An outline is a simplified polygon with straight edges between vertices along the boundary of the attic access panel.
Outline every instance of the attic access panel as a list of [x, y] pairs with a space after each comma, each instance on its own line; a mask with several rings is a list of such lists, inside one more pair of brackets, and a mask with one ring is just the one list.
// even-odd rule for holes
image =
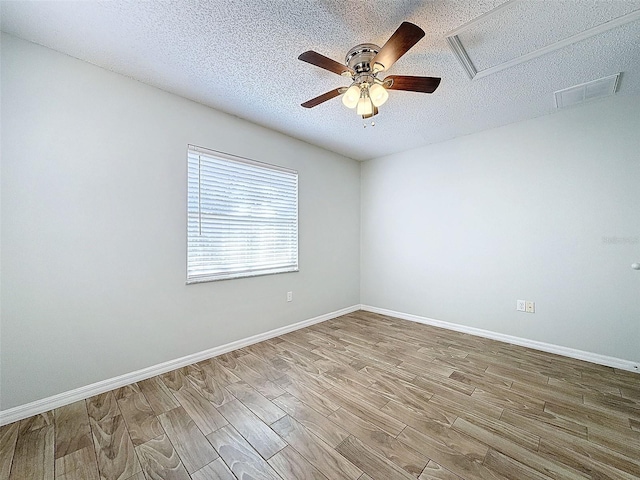
[[582, 0], [568, 0], [561, 2], [553, 0], [544, 0], [531, 2], [522, 0], [510, 0], [448, 33], [446, 38], [455, 55], [471, 79], [483, 77], [514, 66], [633, 21], [640, 20], [640, 9], [637, 1], [623, 1], [599, 0], [587, 4]]

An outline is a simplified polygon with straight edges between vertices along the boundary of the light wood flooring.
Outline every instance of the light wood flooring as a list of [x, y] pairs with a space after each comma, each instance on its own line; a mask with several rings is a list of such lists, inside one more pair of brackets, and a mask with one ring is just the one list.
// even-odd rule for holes
[[0, 479], [124, 479], [134, 480], [177, 479], [209, 480], [216, 479], [441, 479], [640, 479], [640, 375], [472, 336], [360, 311], [50, 411], [0, 428]]

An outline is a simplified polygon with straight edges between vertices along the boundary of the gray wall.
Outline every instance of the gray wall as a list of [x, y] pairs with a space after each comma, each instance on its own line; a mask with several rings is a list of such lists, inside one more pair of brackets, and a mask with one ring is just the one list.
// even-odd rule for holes
[[[604, 100], [523, 122], [363, 163], [361, 177], [361, 256], [361, 300], [363, 304], [634, 361], [640, 361], [640, 272], [630, 269], [631, 262], [640, 262], [640, 99], [619, 97]], [[536, 314], [516, 312], [516, 299], [536, 301]]]
[[[2, 40], [1, 301], [1, 410], [300, 321], [359, 303], [359, 163], [42, 47], [3, 34]], [[186, 147], [190, 143], [299, 170], [299, 234], [300, 272], [186, 286]], [[293, 291], [294, 302], [286, 303], [286, 291]]]

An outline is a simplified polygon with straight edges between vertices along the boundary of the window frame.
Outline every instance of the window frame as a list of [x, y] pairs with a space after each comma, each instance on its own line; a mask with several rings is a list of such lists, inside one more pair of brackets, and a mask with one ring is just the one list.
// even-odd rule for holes
[[[187, 285], [207, 282], [228, 280], [286, 273], [299, 272], [299, 174], [297, 170], [251, 159], [190, 144], [187, 144], [187, 199], [186, 203], [187, 209], [186, 281]], [[190, 241], [192, 237], [189, 232], [192, 212], [190, 205], [190, 188], [191, 162], [190, 158], [193, 154], [211, 158], [217, 161], [227, 162], [227, 166], [242, 165], [260, 169], [264, 172], [277, 172], [295, 176], [295, 182], [295, 208], [295, 262], [280, 266], [267, 269], [251, 269], [240, 272], [225, 273], [219, 271], [214, 273], [200, 274], [190, 274]], [[200, 177], [200, 167], [198, 167], [198, 191], [202, 184]]]

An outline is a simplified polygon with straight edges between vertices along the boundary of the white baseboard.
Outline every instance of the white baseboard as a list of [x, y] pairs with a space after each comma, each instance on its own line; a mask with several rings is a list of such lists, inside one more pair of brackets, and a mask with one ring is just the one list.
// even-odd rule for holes
[[513, 344], [563, 356], [568, 357], [615, 368], [635, 372], [640, 372], [640, 365], [636, 362], [561, 346], [527, 339], [466, 326], [420, 316], [366, 305], [361, 305], [362, 310], [407, 320], [415, 322], [438, 327]]
[[341, 316], [359, 310], [361, 305], [354, 305], [349, 307], [262, 333], [203, 351], [112, 378], [108, 379], [32, 402], [5, 410], [0, 412], [0, 426], [5, 425], [35, 415], [124, 386], [139, 381], [235, 350], [315, 324]]

